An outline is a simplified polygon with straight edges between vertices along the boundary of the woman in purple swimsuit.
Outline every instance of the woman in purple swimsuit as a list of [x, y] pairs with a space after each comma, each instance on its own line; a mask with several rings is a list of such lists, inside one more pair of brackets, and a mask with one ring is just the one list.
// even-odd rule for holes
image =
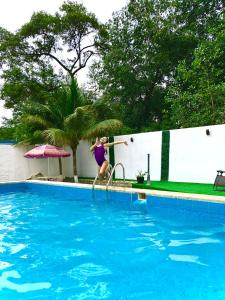
[[106, 137], [102, 137], [99, 141], [97, 137], [95, 144], [90, 147], [90, 149], [94, 154], [96, 161], [99, 167], [99, 176], [100, 178], [104, 178], [106, 172], [108, 167], [109, 163], [105, 158], [106, 148], [119, 144], [123, 144], [128, 145], [126, 141], [117, 141], [110, 143], [108, 143], [108, 138]]

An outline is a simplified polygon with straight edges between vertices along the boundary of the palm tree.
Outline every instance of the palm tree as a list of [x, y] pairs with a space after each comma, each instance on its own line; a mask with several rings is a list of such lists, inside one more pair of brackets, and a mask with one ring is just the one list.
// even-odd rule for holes
[[107, 119], [99, 122], [99, 111], [102, 111], [102, 105], [97, 102], [95, 103], [87, 104], [78, 87], [76, 80], [71, 81], [70, 89], [64, 87], [59, 91], [57, 99], [50, 100], [45, 104], [35, 102], [31, 102], [25, 106], [23, 113], [20, 119], [19, 130], [22, 137], [20, 143], [29, 144], [48, 142], [58, 146], [68, 145], [71, 147], [73, 154], [73, 162], [74, 180], [77, 181], [77, 169], [76, 154], [78, 145], [80, 140], [89, 139], [103, 135], [110, 135], [122, 126], [122, 124], [119, 120], [113, 119]]

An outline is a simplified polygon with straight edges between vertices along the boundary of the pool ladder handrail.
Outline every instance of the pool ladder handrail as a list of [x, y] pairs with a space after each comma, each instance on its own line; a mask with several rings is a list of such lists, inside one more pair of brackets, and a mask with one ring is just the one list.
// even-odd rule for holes
[[123, 181], [125, 185], [125, 169], [122, 163], [117, 163], [113, 168], [110, 175], [109, 179], [106, 185], [106, 189], [108, 189], [109, 184], [112, 185], [112, 177], [114, 173], [117, 166], [120, 165], [122, 167], [123, 171]]
[[[93, 190], [94, 189], [97, 179], [98, 181], [99, 175], [99, 171], [96, 176], [92, 185]], [[107, 173], [108, 171], [111, 175], [112, 166], [110, 163], [107, 169]]]

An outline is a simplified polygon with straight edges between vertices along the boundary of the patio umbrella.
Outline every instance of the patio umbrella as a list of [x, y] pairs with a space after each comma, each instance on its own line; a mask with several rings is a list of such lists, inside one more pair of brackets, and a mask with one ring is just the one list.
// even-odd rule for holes
[[[48, 145], [44, 145], [38, 146], [32, 149], [24, 154], [24, 157], [29, 158], [36, 158], [40, 159], [45, 158], [54, 158], [69, 157], [71, 154], [63, 149], [62, 148], [46, 144]], [[49, 160], [48, 162], [48, 174], [49, 172]]]

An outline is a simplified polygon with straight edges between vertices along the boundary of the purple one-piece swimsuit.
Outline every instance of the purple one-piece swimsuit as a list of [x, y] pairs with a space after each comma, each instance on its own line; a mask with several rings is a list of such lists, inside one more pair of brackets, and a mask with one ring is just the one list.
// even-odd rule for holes
[[96, 161], [99, 166], [102, 166], [103, 162], [106, 160], [105, 155], [105, 151], [106, 153], [104, 146], [102, 145], [98, 146], [97, 145], [94, 149], [94, 153]]

